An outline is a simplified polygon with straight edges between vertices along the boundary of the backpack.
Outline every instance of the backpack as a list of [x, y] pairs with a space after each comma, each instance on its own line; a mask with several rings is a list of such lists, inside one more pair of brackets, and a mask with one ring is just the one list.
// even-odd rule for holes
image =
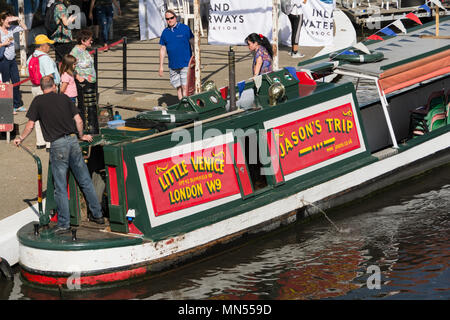
[[47, 32], [47, 36], [51, 37], [50, 36], [56, 31], [57, 27], [54, 17], [55, 8], [57, 3], [56, 4], [56, 0], [51, 6], [47, 8], [45, 15], [44, 24], [44, 26]]
[[32, 56], [29, 62], [28, 67], [29, 76], [31, 81], [34, 85], [40, 85], [40, 81], [42, 77], [40, 70], [39, 58], [45, 54], [42, 54], [38, 56]]

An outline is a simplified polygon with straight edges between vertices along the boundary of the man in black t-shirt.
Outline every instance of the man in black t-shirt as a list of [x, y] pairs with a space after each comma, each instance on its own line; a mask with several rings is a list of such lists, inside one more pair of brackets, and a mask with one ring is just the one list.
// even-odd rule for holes
[[50, 142], [50, 158], [51, 168], [55, 190], [55, 200], [57, 204], [58, 212], [58, 220], [57, 225], [54, 231], [57, 234], [66, 232], [70, 230], [70, 219], [69, 204], [67, 190], [67, 171], [69, 166], [85, 196], [87, 202], [92, 213], [90, 220], [100, 224], [104, 224], [101, 208], [96, 195], [88, 169], [84, 161], [77, 137], [77, 133], [81, 140], [89, 142], [93, 140], [92, 136], [83, 134], [83, 123], [77, 109], [69, 97], [64, 94], [57, 93], [56, 84], [51, 76], [46, 76], [41, 79], [41, 88], [44, 94], [35, 97], [32, 102], [26, 116], [29, 119], [21, 135], [14, 140], [14, 143], [17, 147], [32, 131], [36, 121], [40, 121], [43, 135], [45, 140]]

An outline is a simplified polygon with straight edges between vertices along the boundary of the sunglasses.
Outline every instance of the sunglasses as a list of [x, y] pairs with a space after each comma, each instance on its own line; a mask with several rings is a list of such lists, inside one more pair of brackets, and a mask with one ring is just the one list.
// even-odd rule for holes
[[164, 19], [168, 20], [167, 21], [171, 20], [175, 18], [175, 16], [170, 17]]

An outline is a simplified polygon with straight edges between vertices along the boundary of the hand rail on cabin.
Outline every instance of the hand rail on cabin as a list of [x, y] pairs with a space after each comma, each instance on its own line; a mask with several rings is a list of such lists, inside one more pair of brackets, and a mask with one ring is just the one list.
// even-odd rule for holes
[[387, 109], [388, 103], [385, 95], [378, 82], [379, 78], [375, 76], [372, 76], [360, 73], [353, 72], [341, 70], [336, 68], [333, 72], [337, 74], [350, 76], [358, 78], [363, 78], [374, 81], [378, 91], [382, 108], [386, 121], [393, 146], [393, 148], [398, 149], [397, 140], [393, 128], [389, 113]]

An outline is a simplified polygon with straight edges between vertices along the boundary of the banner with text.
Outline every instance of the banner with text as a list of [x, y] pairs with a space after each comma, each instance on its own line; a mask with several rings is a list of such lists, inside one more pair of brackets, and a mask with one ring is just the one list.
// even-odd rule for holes
[[261, 33], [270, 40], [272, 39], [272, 0], [258, 0], [257, 7], [254, 1], [220, 0], [211, 0], [210, 4], [209, 19], [208, 44], [245, 44], [244, 41], [247, 36], [252, 33]]
[[300, 46], [322, 46], [331, 45], [333, 41], [334, 26], [333, 15], [333, 11], [335, 7], [335, 0], [310, 0], [305, 4], [303, 6], [303, 17], [302, 26], [300, 34]]

